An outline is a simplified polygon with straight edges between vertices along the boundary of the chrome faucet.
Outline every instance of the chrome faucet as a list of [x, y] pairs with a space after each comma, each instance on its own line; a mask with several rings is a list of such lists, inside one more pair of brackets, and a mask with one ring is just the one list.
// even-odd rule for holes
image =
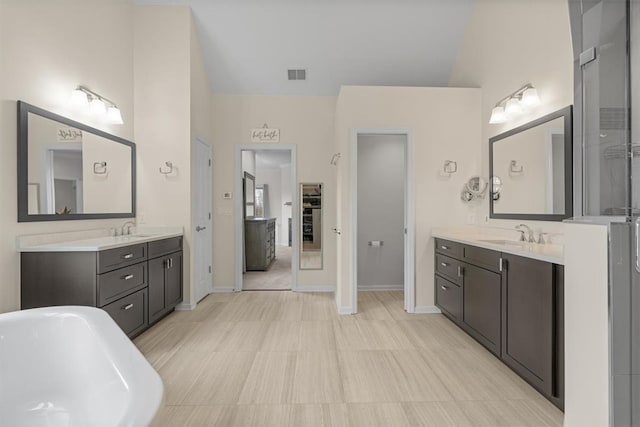
[[[130, 235], [131, 233], [131, 227], [135, 227], [135, 222], [131, 221], [127, 221], [122, 225], [120, 230], [121, 232], [120, 234], [124, 236], [125, 235]], [[126, 228], [126, 234], [125, 231], [125, 226]]]
[[[515, 227], [517, 231], [521, 232], [520, 241], [527, 241], [530, 243], [534, 243], [535, 241], [533, 232], [530, 227], [524, 224], [519, 224], [519, 225]], [[525, 239], [524, 234], [524, 230], [521, 229], [524, 228], [527, 230], [528, 237], [529, 238]]]

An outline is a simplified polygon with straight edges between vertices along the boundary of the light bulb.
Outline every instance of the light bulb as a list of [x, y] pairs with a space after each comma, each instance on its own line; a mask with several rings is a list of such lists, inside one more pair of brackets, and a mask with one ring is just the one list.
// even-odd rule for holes
[[530, 87], [523, 92], [522, 97], [522, 104], [529, 107], [539, 105], [540, 101], [538, 94], [537, 89]]
[[505, 123], [507, 118], [506, 117], [505, 111], [503, 107], [501, 106], [497, 106], [493, 108], [489, 122], [491, 124], [496, 124]]
[[520, 101], [516, 98], [511, 98], [506, 102], [505, 109], [506, 116], [518, 114], [522, 112], [522, 108], [520, 104]]
[[89, 105], [91, 114], [96, 115], [104, 115], [106, 112], [106, 106], [104, 102], [100, 99], [94, 97], [91, 101]]
[[69, 102], [73, 107], [85, 107], [88, 103], [88, 101], [86, 93], [81, 90], [77, 88], [73, 90], [72, 90], [70, 95]]
[[110, 123], [115, 124], [123, 124], [123, 121], [120, 110], [115, 106], [109, 106], [107, 110], [107, 118]]

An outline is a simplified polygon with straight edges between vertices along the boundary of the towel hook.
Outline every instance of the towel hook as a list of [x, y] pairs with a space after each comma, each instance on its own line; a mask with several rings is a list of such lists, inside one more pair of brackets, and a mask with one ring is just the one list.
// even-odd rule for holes
[[163, 167], [160, 167], [159, 170], [160, 173], [166, 175], [173, 173], [174, 169], [174, 167], [171, 161], [166, 161], [165, 164], [168, 169], [163, 170]]
[[335, 166], [337, 165], [339, 160], [341, 157], [341, 153], [335, 153], [334, 155], [333, 153], [331, 160], [330, 159], [330, 164]]
[[101, 175], [103, 175], [107, 173], [107, 164], [106, 160], [101, 162], [94, 162], [93, 165], [93, 170], [94, 174]]
[[516, 160], [511, 160], [509, 170], [510, 173], [523, 173], [523, 167], [522, 165], [518, 166]]

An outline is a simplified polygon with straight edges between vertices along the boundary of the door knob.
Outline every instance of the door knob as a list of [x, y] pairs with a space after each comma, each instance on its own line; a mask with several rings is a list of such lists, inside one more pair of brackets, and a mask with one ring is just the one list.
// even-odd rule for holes
[[199, 232], [206, 229], [206, 227], [203, 227], [197, 226], [196, 229], [197, 232]]

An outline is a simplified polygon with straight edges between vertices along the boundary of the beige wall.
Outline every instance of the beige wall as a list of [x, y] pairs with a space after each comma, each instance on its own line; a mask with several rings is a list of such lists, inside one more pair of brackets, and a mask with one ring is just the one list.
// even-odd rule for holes
[[[351, 255], [351, 200], [350, 171], [352, 132], [353, 128], [410, 128], [414, 138], [415, 204], [416, 232], [415, 236], [416, 292], [416, 305], [421, 308], [432, 307], [434, 303], [433, 278], [433, 243], [430, 237], [432, 227], [465, 224], [470, 208], [460, 200], [460, 192], [465, 181], [480, 171], [480, 91], [476, 89], [390, 87], [367, 87], [345, 86], [341, 90], [338, 100], [335, 130], [336, 150], [342, 154], [339, 164], [338, 181], [338, 224], [342, 232], [337, 254], [338, 262], [338, 281], [337, 304], [343, 310], [351, 305], [351, 272], [354, 265]], [[458, 172], [449, 177], [442, 176], [441, 172], [445, 159], [458, 161]], [[334, 194], [328, 194], [328, 199]]]
[[[15, 249], [15, 237], [21, 235], [117, 226], [125, 221], [118, 220], [65, 221], [37, 223], [17, 223], [16, 118], [16, 100], [20, 100], [88, 124], [127, 139], [133, 139], [132, 8], [127, 0], [96, 1], [62, 0], [51, 2], [32, 0], [1, 0], [0, 5], [0, 94], [1, 98], [0, 153], [0, 180], [2, 187], [0, 194], [0, 269], [3, 277], [0, 287], [0, 312], [19, 309], [19, 256]], [[70, 92], [79, 83], [115, 101], [121, 110], [124, 124], [109, 126], [69, 113], [67, 103]]]
[[[475, 0], [469, 24], [450, 79], [450, 85], [458, 87], [480, 87], [482, 91], [482, 104], [481, 108], [482, 128], [481, 150], [482, 160], [482, 176], [489, 177], [488, 148], [489, 138], [573, 103], [573, 58], [567, 0], [512, 0], [508, 1], [488, 0]], [[542, 104], [518, 119], [499, 125], [488, 124], [491, 111], [497, 102], [526, 83], [532, 83], [538, 90]], [[526, 221], [547, 231], [562, 233], [563, 228], [561, 223]], [[483, 225], [489, 212], [488, 199], [478, 210], [478, 218]], [[488, 220], [489, 225], [512, 228], [516, 222], [508, 220]]]
[[[335, 212], [336, 170], [329, 162], [334, 149], [332, 142], [336, 97], [256, 96], [236, 96], [214, 95], [212, 99], [212, 138], [214, 149], [214, 168], [213, 172], [214, 194], [213, 198], [214, 220], [214, 289], [229, 289], [234, 287], [235, 250], [234, 233], [235, 220], [234, 201], [222, 199], [222, 192], [235, 192], [235, 178], [240, 174], [234, 170], [234, 152], [236, 144], [250, 144], [250, 129], [260, 127], [265, 123], [274, 128], [280, 128], [282, 144], [295, 144], [297, 148], [297, 182], [324, 182], [325, 207], [323, 214], [324, 270], [302, 270], [298, 272], [298, 288], [335, 285], [336, 271], [335, 260], [336, 240], [330, 228], [336, 223]], [[235, 193], [234, 198], [243, 196]]]
[[[138, 175], [139, 179], [138, 206], [139, 217], [147, 224], [169, 226], [181, 226], [184, 230], [184, 304], [193, 304], [191, 242], [191, 158], [192, 138], [198, 137], [210, 143], [209, 122], [209, 87], [199, 46], [195, 37], [194, 26], [190, 9], [185, 6], [136, 6], [134, 10], [134, 61], [136, 121], [136, 142], [138, 146]], [[165, 165], [166, 160], [172, 162], [177, 171], [169, 175], [160, 174], [158, 168]]]

